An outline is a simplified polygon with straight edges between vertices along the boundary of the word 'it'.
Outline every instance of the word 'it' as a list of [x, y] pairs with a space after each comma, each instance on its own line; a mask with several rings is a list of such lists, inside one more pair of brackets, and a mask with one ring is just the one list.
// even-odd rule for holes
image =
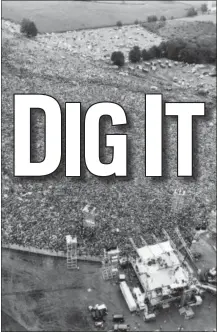
[[[44, 176], [52, 173], [58, 168], [61, 158], [61, 110], [58, 102], [52, 97], [45, 95], [33, 95], [17, 94], [14, 98], [15, 140], [14, 144], [15, 148], [15, 176]], [[85, 160], [86, 166], [91, 173], [100, 177], [104, 177], [112, 175], [126, 177], [127, 175], [127, 135], [121, 134], [110, 134], [106, 135], [106, 147], [113, 147], [113, 158], [111, 163], [107, 164], [101, 163], [99, 153], [99, 144], [100, 138], [99, 134], [100, 122], [101, 117], [106, 116], [110, 117], [112, 121], [112, 126], [127, 124], [127, 118], [124, 110], [120, 105], [109, 102], [101, 102], [91, 106], [86, 113], [85, 120]], [[193, 143], [192, 122], [193, 116], [203, 116], [205, 113], [205, 107], [204, 103], [165, 103], [165, 116], [177, 116], [178, 125], [177, 134], [178, 176], [188, 177], [193, 175]], [[150, 177], [162, 177], [162, 155], [163, 125], [162, 94], [147, 94], [145, 100], [145, 176]], [[66, 119], [66, 176], [75, 177], [81, 176], [81, 157], [80, 153], [81, 145], [81, 131], [80, 127], [81, 115], [81, 103], [65, 103]], [[31, 147], [30, 137], [31, 133], [31, 127], [30, 123], [31, 109], [42, 109], [45, 114], [45, 137], [46, 151], [44, 161], [35, 163], [30, 161]]]

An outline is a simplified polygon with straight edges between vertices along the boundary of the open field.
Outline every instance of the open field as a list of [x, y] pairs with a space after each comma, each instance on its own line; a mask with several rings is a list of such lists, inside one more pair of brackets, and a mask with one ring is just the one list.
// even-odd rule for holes
[[216, 26], [213, 22], [203, 21], [189, 20], [188, 18], [168, 21], [164, 24], [160, 23], [144, 23], [144, 28], [149, 31], [156, 35], [157, 35], [165, 40], [169, 39], [173, 39], [180, 38], [191, 43], [200, 42], [204, 44], [215, 46], [216, 44]]
[[[112, 328], [112, 314], [117, 313], [123, 313], [127, 323], [131, 325], [131, 330], [144, 331], [154, 330], [162, 326], [162, 331], [176, 331], [181, 324], [184, 328], [184, 331], [200, 331], [205, 330], [212, 331], [216, 324], [215, 311], [215, 298], [207, 294], [201, 307], [194, 309], [195, 313], [195, 319], [186, 322], [178, 313], [178, 308], [174, 306], [166, 312], [159, 314], [156, 322], [145, 324], [140, 316], [131, 315], [128, 310], [117, 284], [103, 281], [101, 276], [100, 269], [98, 265], [84, 263], [79, 263], [80, 271], [67, 271], [65, 260], [33, 255], [23, 254], [2, 249], [2, 307], [21, 324], [30, 331], [79, 331], [96, 330], [87, 310], [87, 306], [99, 303], [105, 303], [108, 308], [108, 315], [104, 329], [108, 330]], [[3, 331], [8, 331], [2, 324]], [[9, 331], [15, 331], [14, 328]]]
[[55, 32], [68, 31], [77, 29], [103, 27], [116, 25], [117, 20], [121, 20], [123, 24], [132, 24], [135, 20], [146, 21], [147, 16], [155, 14], [159, 16], [163, 15], [168, 18], [172, 16], [177, 17], [182, 17], [186, 15], [186, 12], [189, 7], [188, 5], [180, 3], [165, 3], [161, 1], [144, 1], [142, 5], [132, 5], [128, 3], [124, 5], [120, 4], [110, 4], [90, 2], [56, 1], [2, 1], [2, 17], [19, 23], [24, 18], [29, 18], [35, 22], [40, 32]]

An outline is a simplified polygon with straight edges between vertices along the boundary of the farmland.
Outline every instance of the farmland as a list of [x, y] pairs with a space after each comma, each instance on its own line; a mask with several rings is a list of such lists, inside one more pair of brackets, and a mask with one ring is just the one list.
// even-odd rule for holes
[[175, 18], [186, 16], [186, 12], [190, 5], [179, 3], [173, 4], [173, 3], [158, 1], [145, 1], [140, 5], [135, 5], [128, 3], [124, 5], [120, 4], [99, 3], [95, 2], [51, 1], [22, 1], [22, 5], [17, 1], [2, 1], [2, 17], [19, 23], [24, 18], [28, 18], [34, 21], [38, 27], [40, 32], [55, 32], [68, 31], [78, 29], [103, 27], [116, 25], [116, 22], [120, 20], [124, 24], [132, 24], [135, 20], [146, 21], [148, 15], [153, 15], [153, 11], [159, 17], [163, 15], [168, 18], [172, 16]]

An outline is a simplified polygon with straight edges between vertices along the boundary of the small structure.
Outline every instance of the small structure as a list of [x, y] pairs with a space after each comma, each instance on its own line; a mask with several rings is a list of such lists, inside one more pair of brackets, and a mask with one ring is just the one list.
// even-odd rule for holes
[[89, 228], [95, 228], [96, 224], [95, 222], [96, 208], [91, 209], [89, 204], [87, 204], [83, 209], [82, 211], [84, 216], [83, 226]]
[[72, 238], [71, 235], [66, 235], [67, 254], [67, 269], [77, 269], [77, 237]]
[[125, 281], [126, 279], [126, 278], [125, 274], [119, 274], [119, 281], [122, 282], [120, 281]]

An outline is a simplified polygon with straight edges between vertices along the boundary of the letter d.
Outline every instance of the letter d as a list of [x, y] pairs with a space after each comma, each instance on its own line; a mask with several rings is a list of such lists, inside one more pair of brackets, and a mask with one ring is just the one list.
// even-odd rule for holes
[[[45, 95], [14, 95], [14, 127], [15, 125], [14, 139], [15, 157], [14, 176], [42, 176], [47, 175], [55, 171], [59, 165], [61, 157], [61, 111], [58, 102], [52, 97]], [[32, 108], [41, 109], [45, 112], [45, 132], [46, 148], [45, 159], [39, 163], [31, 163], [30, 160], [30, 118], [30, 113]]]

